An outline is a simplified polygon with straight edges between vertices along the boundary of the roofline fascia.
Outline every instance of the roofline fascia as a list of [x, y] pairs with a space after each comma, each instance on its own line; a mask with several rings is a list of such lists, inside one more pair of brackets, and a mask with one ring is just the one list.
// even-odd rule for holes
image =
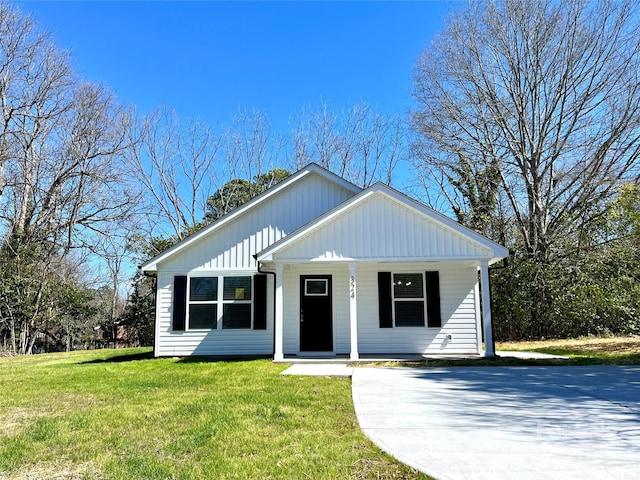
[[391, 258], [383, 257], [373, 258], [375, 257], [359, 258], [348, 257], [331, 259], [294, 259], [280, 258], [274, 259], [270, 257], [257, 260], [261, 265], [278, 263], [285, 264], [325, 264], [348, 263], [352, 262], [359, 263], [374, 263], [381, 264], [404, 263], [464, 263], [468, 264], [473, 263], [477, 263], [479, 268], [481, 262], [485, 261], [492, 265], [507, 257], [493, 257], [475, 256], [469, 257], [450, 256], [446, 257], [395, 257]]

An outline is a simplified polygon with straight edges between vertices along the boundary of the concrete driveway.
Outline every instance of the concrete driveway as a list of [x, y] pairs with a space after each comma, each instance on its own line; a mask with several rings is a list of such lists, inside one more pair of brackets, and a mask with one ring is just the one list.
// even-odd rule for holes
[[438, 479], [501, 480], [509, 479], [532, 480], [640, 479], [640, 367], [479, 367], [436, 368], [353, 368], [353, 396], [357, 417], [363, 431], [381, 448], [405, 463]]

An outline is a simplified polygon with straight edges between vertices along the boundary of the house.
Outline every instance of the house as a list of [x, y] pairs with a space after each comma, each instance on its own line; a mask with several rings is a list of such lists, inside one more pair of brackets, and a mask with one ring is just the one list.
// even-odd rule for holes
[[275, 186], [139, 267], [145, 272], [157, 275], [155, 356], [222, 355], [272, 355], [275, 361], [310, 355], [317, 357], [348, 356], [352, 361], [368, 355], [416, 354], [482, 354], [483, 324], [488, 356], [493, 355], [489, 287], [489, 266], [508, 256], [508, 250], [380, 182], [363, 189], [312, 163]]

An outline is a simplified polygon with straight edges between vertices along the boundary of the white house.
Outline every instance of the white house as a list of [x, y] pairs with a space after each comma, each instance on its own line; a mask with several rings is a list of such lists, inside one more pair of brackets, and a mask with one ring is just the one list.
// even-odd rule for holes
[[317, 357], [348, 356], [352, 361], [368, 355], [416, 354], [482, 354], [483, 324], [488, 355], [493, 355], [489, 289], [489, 266], [507, 256], [508, 250], [380, 182], [364, 190], [312, 163], [280, 183], [141, 266], [142, 271], [157, 275], [155, 356], [272, 355], [276, 361], [309, 355]]

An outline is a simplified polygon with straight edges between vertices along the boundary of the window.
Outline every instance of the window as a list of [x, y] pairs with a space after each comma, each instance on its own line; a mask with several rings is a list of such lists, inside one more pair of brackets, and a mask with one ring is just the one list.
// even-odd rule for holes
[[305, 279], [305, 296], [328, 296], [328, 279]]
[[423, 273], [417, 273], [407, 274], [402, 273], [393, 275], [393, 298], [395, 327], [425, 326], [425, 309], [423, 279]]
[[[252, 329], [252, 276], [231, 276], [229, 277], [191, 277], [189, 285], [189, 301], [188, 326], [189, 330], [216, 329], [221, 321], [221, 329]], [[217, 288], [221, 282], [223, 288]]]
[[251, 276], [194, 276], [178, 275], [174, 276], [172, 322], [171, 327], [173, 332], [181, 332], [187, 330], [242, 329], [267, 330], [267, 283], [265, 274], [256, 274]]
[[378, 272], [378, 292], [379, 328], [410, 327], [425, 327], [425, 321], [427, 327], [440, 327], [442, 323], [440, 308], [439, 271], [427, 271], [423, 273], [402, 273]]
[[240, 276], [236, 277], [224, 277], [223, 282], [223, 306], [222, 329], [250, 329], [252, 324], [252, 277], [248, 276]]
[[217, 329], [218, 305], [218, 277], [190, 277], [189, 302], [189, 329]]

